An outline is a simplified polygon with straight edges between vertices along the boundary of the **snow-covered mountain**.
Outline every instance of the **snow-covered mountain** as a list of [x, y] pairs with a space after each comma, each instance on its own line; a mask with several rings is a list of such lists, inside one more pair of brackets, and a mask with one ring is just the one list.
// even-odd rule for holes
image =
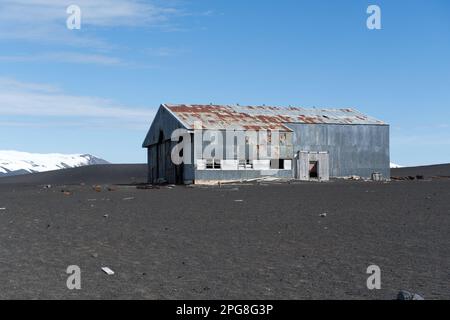
[[7, 176], [48, 171], [84, 166], [88, 165], [107, 164], [108, 162], [104, 160], [88, 154], [75, 154], [71, 155], [59, 154], [38, 154], [14, 151], [0, 151], [0, 177]]
[[394, 169], [397, 168], [403, 168], [403, 166], [393, 163], [390, 163], [390, 168]]

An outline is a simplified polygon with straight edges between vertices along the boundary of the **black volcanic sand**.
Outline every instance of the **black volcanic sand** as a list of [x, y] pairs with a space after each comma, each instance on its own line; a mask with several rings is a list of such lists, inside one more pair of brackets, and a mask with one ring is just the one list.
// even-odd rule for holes
[[[181, 186], [141, 191], [131, 186], [118, 186], [116, 191], [95, 192], [90, 185], [55, 186], [68, 171], [47, 173], [43, 179], [28, 176], [37, 185], [0, 181], [0, 209], [0, 239], [0, 298], [39, 299], [120, 299], [395, 299], [400, 289], [419, 293], [427, 299], [450, 299], [450, 179], [399, 181], [387, 183], [336, 181], [328, 183], [306, 183], [187, 188]], [[125, 174], [117, 171], [117, 165], [74, 170], [85, 184], [94, 178], [105, 183]], [[65, 269], [70, 265], [79, 265], [82, 271], [82, 289], [78, 291], [67, 290]], [[369, 291], [366, 286], [366, 268], [373, 264], [380, 266], [382, 274], [382, 290]], [[100, 270], [104, 265], [117, 272], [110, 277]], [[43, 189], [42, 184], [53, 184], [51, 189]]]
[[97, 165], [66, 169], [62, 170], [15, 176], [5, 177], [0, 177], [0, 189], [2, 185], [28, 185], [32, 186], [39, 185], [55, 185], [106, 184], [130, 184], [143, 183], [147, 181], [147, 164], [127, 164], [117, 165], [109, 164], [107, 165]]
[[391, 170], [392, 176], [398, 176], [402, 177], [411, 176], [421, 175], [427, 178], [434, 177], [446, 177], [450, 178], [450, 164], [446, 164], [442, 165], [439, 165], [419, 167], [412, 167], [393, 169]]

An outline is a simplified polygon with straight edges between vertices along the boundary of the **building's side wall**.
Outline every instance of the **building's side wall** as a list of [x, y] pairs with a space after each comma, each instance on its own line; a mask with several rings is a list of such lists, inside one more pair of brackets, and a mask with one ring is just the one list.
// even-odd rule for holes
[[311, 151], [318, 152], [325, 151], [329, 152], [330, 177], [343, 177], [355, 175], [368, 178], [375, 172], [380, 172], [384, 178], [390, 178], [389, 126], [385, 125], [343, 125], [321, 124], [287, 124], [294, 132], [293, 142], [295, 154], [299, 151]]
[[[163, 180], [169, 183], [177, 183], [177, 169], [174, 163], [172, 162], [171, 153], [177, 142], [172, 142], [171, 139], [172, 134], [175, 130], [184, 128], [182, 124], [168, 111], [164, 107], [160, 107], [157, 113], [144, 142], [144, 144], [147, 148], [148, 161], [149, 183], [155, 183]], [[181, 178], [182, 182], [187, 181], [192, 181], [194, 178], [193, 165], [183, 165], [182, 172], [183, 177]]]

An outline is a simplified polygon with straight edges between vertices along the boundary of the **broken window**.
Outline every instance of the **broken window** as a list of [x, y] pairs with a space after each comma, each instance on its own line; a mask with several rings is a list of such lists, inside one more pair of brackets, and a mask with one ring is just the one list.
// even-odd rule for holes
[[206, 169], [208, 170], [217, 169], [221, 169], [221, 160], [213, 159], [207, 159], [206, 162]]
[[272, 159], [270, 165], [271, 169], [284, 169], [284, 160], [282, 159]]
[[273, 159], [271, 160], [270, 161], [270, 169], [277, 170], [292, 170], [292, 160], [286, 159]]
[[244, 170], [253, 169], [253, 161], [249, 160], [239, 160], [239, 170]]

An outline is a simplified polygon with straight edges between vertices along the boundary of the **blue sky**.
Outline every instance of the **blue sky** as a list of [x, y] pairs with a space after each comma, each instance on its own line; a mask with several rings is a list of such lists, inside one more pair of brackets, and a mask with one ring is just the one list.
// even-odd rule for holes
[[[156, 109], [162, 102], [268, 105], [291, 105], [307, 107], [354, 107], [391, 125], [391, 161], [404, 165], [450, 163], [450, 3], [446, 0], [374, 1], [314, 1], [282, 0], [278, 1], [190, 0], [143, 1], [133, 0], [7, 0], [0, 2], [0, 149], [34, 152], [90, 153], [116, 163], [146, 162], [146, 155], [141, 145]], [[81, 30], [67, 30], [66, 25], [66, 7], [71, 4], [79, 5], [82, 11]], [[382, 30], [368, 30], [366, 9], [371, 4], [379, 5], [382, 11]]]

